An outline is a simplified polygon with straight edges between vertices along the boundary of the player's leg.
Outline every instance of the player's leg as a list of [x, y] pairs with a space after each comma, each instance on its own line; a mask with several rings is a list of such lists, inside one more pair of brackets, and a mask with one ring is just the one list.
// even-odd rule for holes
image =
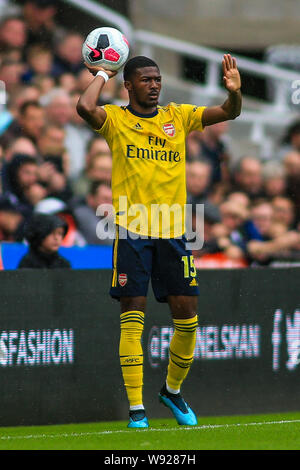
[[127, 238], [116, 238], [113, 253], [113, 267], [112, 284], [110, 292], [112, 297], [120, 300], [121, 306], [119, 351], [121, 368], [130, 408], [129, 412], [130, 418], [129, 427], [148, 427], [147, 419], [142, 414], [140, 410], [143, 409], [142, 391], [143, 379], [143, 353], [141, 345], [141, 338], [143, 331], [146, 299], [151, 269], [151, 259], [152, 255], [151, 246], [147, 240], [139, 239], [134, 239], [129, 237]]
[[196, 337], [197, 320], [198, 284], [192, 254], [185, 249], [185, 239], [174, 239], [159, 241], [158, 251], [164, 256], [159, 256], [159, 263], [155, 264], [155, 275], [151, 281], [156, 280], [154, 286], [154, 292], [158, 300], [168, 302], [172, 315], [174, 327], [174, 332], [169, 351], [169, 361], [166, 381], [159, 395], [162, 402], [171, 409], [179, 424], [192, 425], [197, 424], [196, 416], [183, 399], [180, 393], [181, 386], [189, 371], [193, 360]]
[[168, 300], [173, 319], [174, 329], [174, 334], [170, 345], [168, 371], [166, 382], [167, 388], [171, 393], [179, 393], [181, 386], [187, 375], [193, 362], [196, 339], [196, 331], [198, 319], [197, 314], [197, 297], [181, 296], [169, 296]]
[[169, 361], [166, 381], [160, 392], [160, 401], [170, 408], [179, 424], [188, 425], [197, 425], [197, 420], [196, 415], [183, 398], [181, 394], [181, 386], [187, 376], [193, 361], [196, 338], [197, 319], [197, 297], [181, 296], [169, 296], [168, 301], [173, 316], [174, 332], [170, 345], [169, 352]]
[[144, 321], [144, 315], [146, 304], [146, 297], [141, 296], [137, 297], [120, 297], [121, 309], [121, 314], [120, 318], [121, 328], [119, 348], [120, 363], [121, 365], [123, 378], [129, 404], [129, 414], [130, 418], [129, 427], [148, 427], [143, 400], [143, 351], [141, 343], [141, 338], [143, 333]]

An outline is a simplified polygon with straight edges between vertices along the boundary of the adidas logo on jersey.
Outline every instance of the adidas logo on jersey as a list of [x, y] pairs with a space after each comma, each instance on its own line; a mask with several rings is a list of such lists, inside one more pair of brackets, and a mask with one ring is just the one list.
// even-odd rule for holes
[[198, 283], [195, 277], [190, 283], [189, 286], [198, 286]]
[[141, 130], [144, 128], [138, 123], [134, 126], [134, 129]]

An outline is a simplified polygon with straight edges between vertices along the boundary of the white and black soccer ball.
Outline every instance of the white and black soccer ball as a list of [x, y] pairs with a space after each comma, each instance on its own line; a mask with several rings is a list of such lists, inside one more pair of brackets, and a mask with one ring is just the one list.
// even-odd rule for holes
[[82, 51], [83, 58], [85, 62], [92, 66], [100, 66], [108, 70], [116, 71], [124, 65], [129, 55], [129, 44], [125, 36], [117, 29], [109, 27], [101, 27], [90, 32], [83, 44]]

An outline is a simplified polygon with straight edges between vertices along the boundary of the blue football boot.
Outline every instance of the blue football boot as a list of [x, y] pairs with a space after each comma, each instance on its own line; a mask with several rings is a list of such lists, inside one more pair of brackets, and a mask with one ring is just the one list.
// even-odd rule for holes
[[130, 428], [148, 428], [149, 426], [148, 420], [145, 413], [145, 410], [135, 410], [129, 412], [129, 423], [127, 427]]
[[172, 394], [168, 392], [165, 385], [164, 385], [159, 394], [159, 399], [161, 403], [162, 403], [171, 410], [176, 420], [179, 425], [192, 426], [197, 425], [197, 418], [194, 412], [184, 400], [180, 394], [180, 393], [176, 394]]

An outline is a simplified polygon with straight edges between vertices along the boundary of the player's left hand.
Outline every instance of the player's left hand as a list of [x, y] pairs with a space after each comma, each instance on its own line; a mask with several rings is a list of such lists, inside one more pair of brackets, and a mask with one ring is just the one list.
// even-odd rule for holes
[[236, 58], [232, 58], [230, 54], [225, 54], [222, 62], [223, 74], [223, 80], [225, 88], [230, 92], [234, 92], [238, 91], [241, 87], [241, 80], [239, 72], [237, 68]]
[[104, 71], [108, 76], [110, 78], [114, 77], [118, 72], [119, 71], [114, 71], [108, 70], [100, 66], [92, 66], [85, 62], [84, 63], [84, 64], [90, 72], [92, 75], [96, 76], [97, 72], [102, 71]]

